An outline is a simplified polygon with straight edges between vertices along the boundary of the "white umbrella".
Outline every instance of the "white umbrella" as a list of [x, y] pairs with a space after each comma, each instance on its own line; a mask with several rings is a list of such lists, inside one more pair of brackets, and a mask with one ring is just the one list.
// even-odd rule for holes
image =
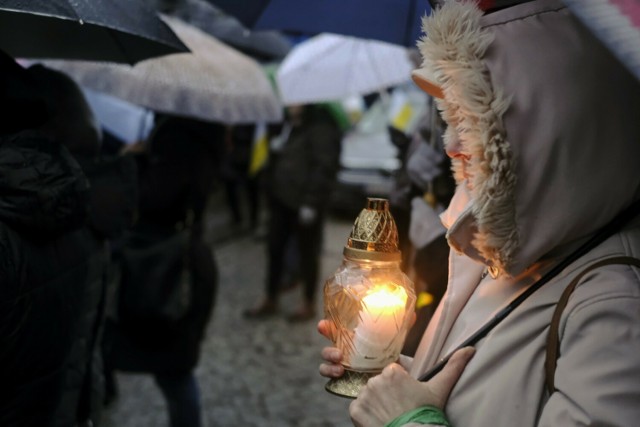
[[175, 18], [163, 17], [165, 21], [193, 53], [175, 54], [143, 61], [132, 67], [120, 64], [77, 61], [45, 61], [46, 65], [66, 73], [84, 87], [111, 95], [156, 111], [211, 121], [230, 123], [251, 123], [261, 121], [272, 122], [282, 120], [281, 104], [261, 66], [253, 59], [229, 47], [194, 27]]
[[104, 93], [82, 88], [86, 99], [91, 109], [101, 126], [127, 145], [146, 139], [153, 126], [153, 113], [148, 109], [135, 105], [123, 100]]
[[373, 92], [409, 81], [414, 66], [410, 59], [406, 48], [388, 43], [377, 41], [327, 33], [323, 33], [297, 45], [287, 56], [278, 70], [276, 78], [283, 103], [288, 105], [320, 102], [341, 99], [354, 95], [362, 95]]

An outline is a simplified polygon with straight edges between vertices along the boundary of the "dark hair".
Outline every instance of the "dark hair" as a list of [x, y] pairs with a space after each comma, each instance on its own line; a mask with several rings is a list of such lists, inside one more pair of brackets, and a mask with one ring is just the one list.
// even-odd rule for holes
[[66, 146], [72, 154], [77, 155], [95, 156], [99, 153], [101, 144], [101, 134], [100, 127], [82, 91], [76, 82], [62, 72], [48, 68], [40, 64], [36, 64], [27, 70], [38, 84], [41, 92], [44, 96], [49, 118], [40, 129], [46, 132]]
[[48, 114], [45, 100], [32, 76], [9, 55], [0, 50], [0, 105], [2, 105], [2, 120], [0, 120], [0, 134], [5, 135], [15, 133], [23, 130], [36, 128], [42, 125], [48, 118]]

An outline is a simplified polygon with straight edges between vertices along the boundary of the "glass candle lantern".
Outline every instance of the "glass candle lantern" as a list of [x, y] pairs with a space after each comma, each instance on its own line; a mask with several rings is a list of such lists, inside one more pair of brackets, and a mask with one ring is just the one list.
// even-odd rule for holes
[[385, 366], [397, 360], [402, 349], [413, 315], [416, 298], [413, 283], [400, 269], [401, 256], [398, 246], [398, 236], [396, 224], [389, 210], [389, 202], [385, 199], [369, 198], [367, 204], [355, 221], [349, 238], [343, 252], [344, 256], [342, 264], [324, 286], [324, 301], [325, 317], [334, 323], [332, 338], [334, 346], [342, 350], [345, 373], [341, 378], [330, 380], [325, 387], [329, 392], [346, 397], [356, 397], [369, 378], [380, 373]]

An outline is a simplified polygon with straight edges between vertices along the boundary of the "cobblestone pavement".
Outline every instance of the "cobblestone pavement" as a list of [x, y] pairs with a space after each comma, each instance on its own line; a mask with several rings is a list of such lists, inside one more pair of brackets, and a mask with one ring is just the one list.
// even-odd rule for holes
[[[259, 321], [242, 319], [242, 310], [255, 304], [262, 298], [265, 272], [265, 242], [246, 233], [237, 237], [227, 236], [214, 244], [216, 258], [220, 269], [220, 282], [217, 301], [202, 350], [201, 363], [195, 372], [201, 387], [204, 427], [251, 426], [339, 427], [351, 425], [348, 414], [349, 400], [332, 395], [324, 390], [325, 379], [318, 374], [321, 348], [329, 343], [316, 332], [316, 325], [322, 314], [322, 284], [318, 286], [317, 319], [299, 324], [290, 324], [283, 318], [287, 313], [293, 311], [301, 300], [301, 289], [295, 289], [284, 295], [281, 304], [281, 315], [268, 320]], [[163, 427], [168, 425], [164, 402], [157, 388], [149, 376], [118, 373], [119, 398], [106, 409], [101, 425], [105, 427]], [[332, 219], [327, 222], [322, 261], [322, 279], [327, 278], [335, 271], [342, 259], [342, 249], [348, 236], [354, 219]], [[219, 223], [212, 226], [225, 231], [225, 225]]]

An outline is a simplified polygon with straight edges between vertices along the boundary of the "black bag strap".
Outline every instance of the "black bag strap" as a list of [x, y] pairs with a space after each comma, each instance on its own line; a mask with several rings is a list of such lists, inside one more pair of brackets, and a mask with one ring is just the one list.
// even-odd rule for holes
[[601, 228], [579, 247], [553, 267], [539, 279], [501, 310], [469, 337], [428, 371], [418, 378], [419, 381], [427, 381], [442, 370], [455, 351], [468, 346], [473, 346], [484, 337], [530, 296], [567, 267], [622, 228], [640, 213], [640, 199], [638, 199], [617, 215], [607, 224]]
[[589, 272], [602, 266], [615, 264], [630, 265], [640, 268], [640, 259], [626, 256], [618, 256], [601, 260], [588, 266], [576, 276], [563, 292], [557, 304], [551, 320], [547, 341], [545, 361], [545, 382], [547, 390], [550, 396], [555, 390], [554, 378], [559, 350], [559, 324], [562, 313], [568, 302], [570, 296], [573, 292], [582, 278]]

